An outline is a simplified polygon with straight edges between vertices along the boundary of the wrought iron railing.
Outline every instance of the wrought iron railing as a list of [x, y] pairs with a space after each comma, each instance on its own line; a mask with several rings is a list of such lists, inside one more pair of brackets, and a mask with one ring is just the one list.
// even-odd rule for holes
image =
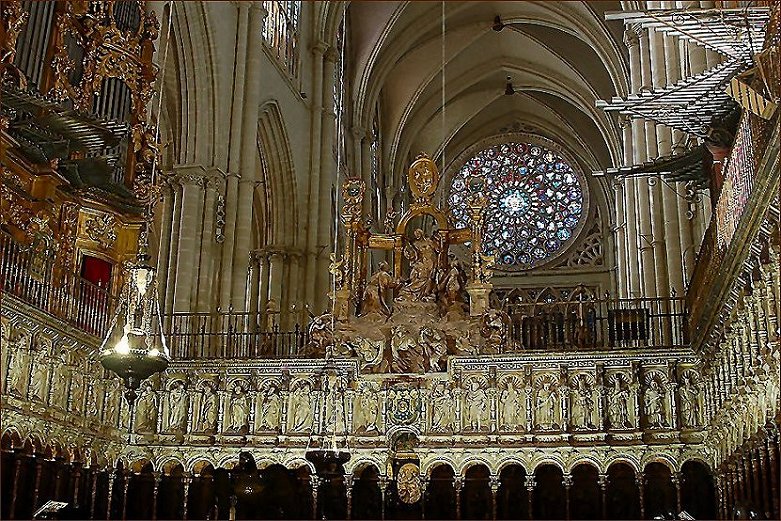
[[228, 311], [212, 313], [175, 313], [163, 316], [171, 355], [175, 359], [224, 358], [245, 358], [295, 357], [301, 355], [310, 340], [306, 329], [297, 324], [292, 331], [281, 331], [277, 325], [270, 330], [264, 330], [261, 325], [261, 315], [257, 313]]
[[21, 244], [5, 232], [0, 232], [0, 291], [5, 295], [10, 295], [91, 335], [102, 337], [108, 329], [117, 298], [106, 290], [82, 278], [68, 269], [59, 269], [53, 262], [52, 257]]
[[531, 303], [520, 302], [505, 305], [505, 309], [510, 318], [510, 331], [507, 351], [535, 349], [556, 350], [630, 349], [679, 347], [688, 345], [688, 339], [685, 302], [683, 298], [652, 298], [630, 299], [602, 298], [578, 300], [569, 302]]

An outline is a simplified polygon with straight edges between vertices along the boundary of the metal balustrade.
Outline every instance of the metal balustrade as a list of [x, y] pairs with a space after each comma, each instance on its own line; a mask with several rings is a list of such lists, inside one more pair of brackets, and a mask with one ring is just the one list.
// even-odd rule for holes
[[617, 299], [613, 298], [576, 300], [571, 302], [523, 303], [507, 304], [506, 310], [510, 318], [510, 330], [507, 351], [534, 349], [556, 350], [627, 349], [678, 347], [688, 345], [685, 299], [669, 298]]
[[31, 306], [51, 315], [88, 334], [100, 337], [104, 335], [108, 328], [118, 299], [105, 289], [89, 282], [71, 271], [57, 266], [53, 261], [54, 255], [38, 252], [19, 243], [3, 231], [0, 235], [0, 291], [5, 295], [11, 295]]
[[276, 358], [300, 356], [309, 341], [308, 333], [297, 323], [293, 331], [280, 331], [278, 326], [265, 332], [261, 326], [261, 315], [257, 313], [228, 311], [212, 313], [175, 313], [164, 316], [171, 357], [177, 359], [226, 358]]
[[[502, 353], [529, 350], [571, 351], [575, 350], [636, 349], [679, 347], [688, 345], [686, 304], [683, 298], [614, 299], [605, 298], [566, 302], [532, 303], [527, 302], [505, 303], [504, 307], [509, 317], [509, 333], [506, 345], [501, 347]], [[0, 233], [0, 290], [85, 332], [100, 338], [106, 335], [118, 297], [67, 270], [60, 269], [49, 260], [36, 257], [34, 250], [19, 243], [6, 233]], [[303, 355], [310, 341], [307, 328], [297, 324], [292, 331], [282, 331], [276, 326], [270, 330], [264, 329], [261, 313], [228, 311], [209, 313], [175, 313], [164, 315], [163, 320], [170, 353], [173, 359], [237, 359], [298, 357]]]

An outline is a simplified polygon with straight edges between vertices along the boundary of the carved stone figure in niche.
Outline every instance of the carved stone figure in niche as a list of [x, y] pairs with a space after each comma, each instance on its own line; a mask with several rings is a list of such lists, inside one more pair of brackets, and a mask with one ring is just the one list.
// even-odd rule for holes
[[682, 426], [686, 428], [693, 428], [697, 427], [701, 424], [700, 415], [700, 410], [699, 397], [696, 388], [692, 385], [688, 375], [684, 375], [682, 384], [679, 391], [680, 397]]
[[118, 390], [112, 385], [107, 391], [105, 397], [106, 402], [103, 420], [104, 424], [110, 427], [116, 427], [117, 420], [118, 396]]
[[608, 414], [611, 427], [615, 429], [622, 429], [631, 427], [628, 411], [628, 404], [630, 396], [629, 390], [622, 385], [620, 375], [617, 374], [614, 379], [614, 386], [609, 396]]
[[270, 430], [274, 431], [278, 429], [280, 421], [281, 408], [279, 395], [275, 386], [269, 385], [262, 398], [261, 408], [258, 428], [262, 430]]
[[289, 406], [290, 412], [288, 416], [288, 430], [295, 432], [305, 432], [312, 428], [313, 410], [313, 400], [311, 384], [307, 381], [305, 381], [295, 389], [290, 395], [290, 401]]
[[82, 414], [83, 410], [83, 403], [85, 398], [84, 387], [84, 377], [78, 370], [74, 370], [71, 377], [70, 396], [70, 411], [75, 414]]
[[386, 316], [391, 315], [391, 310], [387, 302], [387, 298], [388, 291], [398, 286], [389, 272], [389, 266], [387, 262], [383, 261], [379, 263], [378, 270], [370, 278], [363, 293], [361, 312], [362, 316], [372, 313], [379, 313]]
[[574, 427], [579, 428], [594, 428], [593, 419], [594, 403], [592, 389], [588, 388], [586, 384], [586, 378], [579, 378], [575, 389], [573, 389], [572, 398], [572, 422]]
[[422, 351], [416, 339], [407, 328], [400, 326], [394, 326], [392, 330], [392, 336], [390, 341], [391, 353], [390, 367], [392, 372], [405, 373], [421, 373], [425, 371], [428, 365], [423, 358]]
[[472, 379], [464, 396], [464, 405], [465, 419], [464, 424], [465, 428], [474, 431], [488, 430], [490, 419], [490, 410], [487, 392], [482, 388], [480, 382], [476, 379]]
[[489, 309], [481, 317], [481, 333], [490, 348], [489, 352], [498, 352], [498, 348], [506, 344], [508, 325], [509, 319], [505, 313], [497, 310]]
[[197, 427], [198, 432], [211, 433], [216, 431], [219, 408], [219, 404], [218, 395], [211, 383], [206, 382], [203, 387]]
[[422, 354], [425, 361], [425, 371], [437, 372], [441, 370], [440, 363], [444, 358], [447, 353], [447, 345], [441, 333], [437, 330], [427, 327], [423, 327], [419, 333], [419, 345], [422, 350]]
[[341, 378], [334, 378], [332, 377], [329, 382], [328, 392], [325, 399], [324, 408], [325, 428], [327, 432], [344, 432], [346, 415], [345, 407], [344, 382]]
[[156, 428], [158, 409], [158, 400], [155, 392], [150, 384], [147, 384], [136, 405], [136, 431], [140, 433], [152, 433], [156, 432]]
[[646, 416], [649, 426], [653, 428], [660, 428], [667, 425], [666, 416], [666, 411], [664, 395], [657, 380], [652, 380], [646, 389], [644, 399]]
[[28, 360], [29, 356], [27, 353], [27, 336], [24, 332], [21, 337], [16, 342], [16, 349], [11, 350], [12, 356], [9, 364], [10, 366], [8, 381], [8, 392], [16, 394], [23, 395], [25, 391], [26, 380], [28, 376]]
[[180, 432], [186, 430], [188, 407], [187, 393], [183, 382], [176, 383], [169, 393], [168, 428], [173, 431]]
[[29, 397], [34, 400], [45, 402], [47, 398], [48, 387], [48, 378], [49, 374], [47, 361], [48, 355], [48, 349], [42, 348], [35, 352], [32, 368], [29, 390]]
[[404, 253], [410, 264], [410, 273], [408, 282], [401, 286], [397, 301], [433, 301], [434, 275], [438, 253], [438, 245], [432, 238], [426, 237], [422, 229], [417, 228], [413, 233], [415, 239], [405, 247]]
[[356, 433], [364, 433], [375, 432], [379, 430], [377, 425], [379, 410], [378, 395], [377, 391], [368, 386], [364, 386], [354, 402], [353, 423]]
[[52, 388], [50, 405], [56, 407], [64, 408], [67, 403], [67, 389], [69, 380], [68, 376], [67, 359], [67, 352], [63, 350], [54, 362], [53, 378], [51, 384]]
[[235, 433], [246, 433], [249, 424], [250, 402], [249, 398], [242, 385], [237, 382], [234, 387], [228, 410], [228, 430]]
[[440, 381], [435, 386], [430, 395], [430, 401], [432, 412], [432, 419], [431, 423], [432, 431], [443, 432], [453, 432], [455, 421], [455, 410], [453, 406], [453, 395], [444, 382]]
[[547, 430], [555, 428], [557, 397], [555, 390], [551, 389], [551, 384], [547, 381], [543, 383], [542, 388], [537, 391], [536, 404], [536, 424], [539, 429]]
[[522, 406], [522, 402], [520, 394], [516, 389], [512, 380], [508, 380], [506, 389], [503, 390], [500, 396], [500, 429], [512, 431], [516, 430], [521, 426], [524, 421], [521, 416]]
[[98, 383], [94, 381], [90, 384], [88, 384], [88, 391], [86, 404], [87, 408], [87, 414], [90, 418], [95, 419], [99, 418], [100, 411], [100, 407], [98, 387]]

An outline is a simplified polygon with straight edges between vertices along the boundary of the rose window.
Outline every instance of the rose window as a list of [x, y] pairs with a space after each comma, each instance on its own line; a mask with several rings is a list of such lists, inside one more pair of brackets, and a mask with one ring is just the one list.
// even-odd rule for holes
[[[486, 198], [483, 244], [484, 253], [495, 256], [496, 267], [502, 269], [527, 269], [543, 263], [560, 254], [575, 237], [585, 215], [583, 185], [582, 179], [561, 156], [541, 145], [512, 142], [492, 146], [479, 152], [467, 160], [452, 180], [449, 201], [453, 220], [458, 227], [467, 227], [469, 223], [467, 205], [475, 186], [482, 186], [481, 194]], [[469, 182], [474, 178], [482, 178], [484, 183]]]

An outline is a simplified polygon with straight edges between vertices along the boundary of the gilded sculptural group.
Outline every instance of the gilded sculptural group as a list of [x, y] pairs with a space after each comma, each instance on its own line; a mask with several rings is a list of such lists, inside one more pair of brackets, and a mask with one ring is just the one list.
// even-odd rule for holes
[[[332, 254], [331, 262], [333, 314], [317, 317], [310, 327], [309, 355], [322, 356], [328, 351], [337, 356], [357, 357], [365, 373], [422, 373], [443, 371], [448, 356], [498, 353], [506, 339], [507, 319], [501, 312], [488, 309], [487, 296], [490, 291], [490, 259], [481, 254], [480, 234], [483, 200], [476, 196], [472, 210], [475, 222], [470, 228], [451, 229], [446, 213], [433, 202], [440, 178], [436, 165], [424, 154], [417, 158], [408, 171], [408, 180], [413, 196], [413, 204], [395, 221], [396, 211], [389, 212], [383, 224], [383, 233], [374, 233], [361, 216], [364, 188], [363, 181], [351, 178], [344, 182], [341, 218], [345, 232], [341, 255]], [[466, 266], [451, 249], [456, 244], [470, 243], [472, 264]], [[369, 264], [369, 250], [381, 257], [374, 267]], [[433, 230], [425, 230], [424, 222], [434, 222]]]

